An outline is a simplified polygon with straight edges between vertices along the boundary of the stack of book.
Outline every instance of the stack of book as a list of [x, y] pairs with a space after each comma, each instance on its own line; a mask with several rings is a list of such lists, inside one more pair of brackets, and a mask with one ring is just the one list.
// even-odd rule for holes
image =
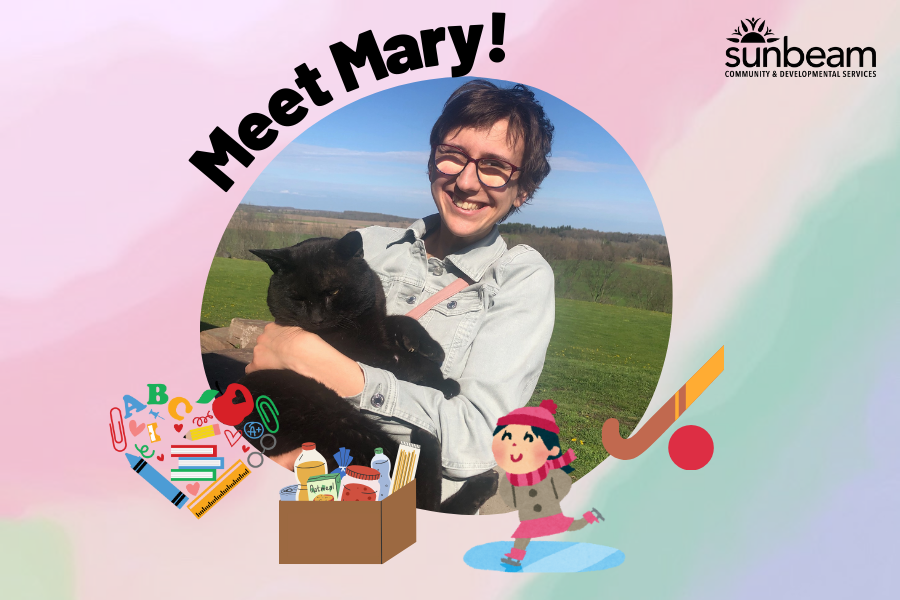
[[217, 477], [217, 469], [224, 469], [224, 457], [216, 457], [217, 451], [217, 445], [176, 445], [172, 444], [170, 455], [178, 460], [178, 469], [171, 469], [170, 480], [175, 481], [215, 481]]

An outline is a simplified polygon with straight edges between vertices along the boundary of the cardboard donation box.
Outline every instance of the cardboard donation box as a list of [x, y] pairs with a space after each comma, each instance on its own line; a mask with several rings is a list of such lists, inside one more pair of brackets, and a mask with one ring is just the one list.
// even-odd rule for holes
[[382, 564], [416, 542], [416, 481], [413, 480], [381, 501], [334, 501], [324, 502], [302, 501], [279, 501], [279, 564]]

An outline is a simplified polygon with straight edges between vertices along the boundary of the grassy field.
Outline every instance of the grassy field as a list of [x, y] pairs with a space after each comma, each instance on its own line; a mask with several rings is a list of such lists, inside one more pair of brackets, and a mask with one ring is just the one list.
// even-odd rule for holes
[[557, 298], [592, 301], [619, 306], [671, 313], [672, 307], [672, 292], [671, 269], [660, 265], [646, 265], [630, 262], [605, 263], [597, 261], [554, 260], [550, 262], [555, 274]]
[[206, 285], [201, 311], [201, 331], [213, 328], [229, 326], [232, 318], [239, 318], [273, 320], [266, 304], [266, 295], [271, 271], [266, 263], [259, 261], [228, 259], [216, 257], [212, 263]]
[[573, 479], [579, 478], [608, 456], [601, 444], [601, 425], [607, 418], [614, 417], [620, 421], [620, 431], [623, 437], [630, 435], [643, 414], [654, 392], [665, 358], [672, 315], [663, 313], [602, 304], [557, 298], [555, 325], [543, 372], [529, 406], [537, 406], [543, 398], [551, 398], [558, 404], [557, 421], [561, 429], [560, 440], [574, 449], [578, 458], [574, 465]]
[[645, 269], [650, 270], [661, 273], [664, 273], [671, 277], [671, 267], [656, 264], [642, 263], [638, 263], [631, 259], [624, 262], [633, 267]]
[[[555, 326], [542, 375], [529, 405], [537, 406], [543, 398], [551, 398], [558, 404], [557, 421], [561, 429], [560, 441], [574, 449], [579, 459], [573, 464], [575, 479], [585, 474], [607, 456], [601, 444], [601, 426], [605, 419], [615, 417], [620, 421], [622, 437], [628, 437], [641, 418], [654, 392], [665, 358], [671, 321], [671, 314], [605, 304], [557, 298]], [[232, 317], [272, 319], [264, 301], [271, 271], [263, 262], [215, 258], [210, 270], [202, 307], [201, 329], [229, 326]]]

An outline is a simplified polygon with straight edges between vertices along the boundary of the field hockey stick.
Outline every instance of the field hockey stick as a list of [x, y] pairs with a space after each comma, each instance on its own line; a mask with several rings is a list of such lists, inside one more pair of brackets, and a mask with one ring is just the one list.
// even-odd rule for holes
[[639, 430], [626, 439], [621, 438], [618, 419], [613, 418], [607, 419], [602, 426], [601, 438], [604, 447], [611, 456], [623, 460], [630, 460], [640, 455], [648, 448], [666, 431], [724, 370], [724, 345], [653, 415]]

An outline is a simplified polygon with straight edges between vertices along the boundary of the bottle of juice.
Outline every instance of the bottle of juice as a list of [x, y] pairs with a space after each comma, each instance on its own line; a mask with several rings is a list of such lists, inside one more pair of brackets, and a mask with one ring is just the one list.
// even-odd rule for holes
[[380, 476], [378, 481], [379, 485], [377, 500], [382, 500], [390, 494], [391, 482], [390, 472], [391, 466], [390, 460], [383, 452], [383, 448], [376, 448], [374, 457], [371, 462], [371, 467], [379, 472]]
[[302, 443], [301, 452], [294, 464], [294, 469], [296, 478], [299, 483], [297, 491], [297, 501], [308, 501], [307, 483], [309, 478], [316, 475], [322, 475], [327, 473], [326, 459], [317, 451], [315, 443]]

